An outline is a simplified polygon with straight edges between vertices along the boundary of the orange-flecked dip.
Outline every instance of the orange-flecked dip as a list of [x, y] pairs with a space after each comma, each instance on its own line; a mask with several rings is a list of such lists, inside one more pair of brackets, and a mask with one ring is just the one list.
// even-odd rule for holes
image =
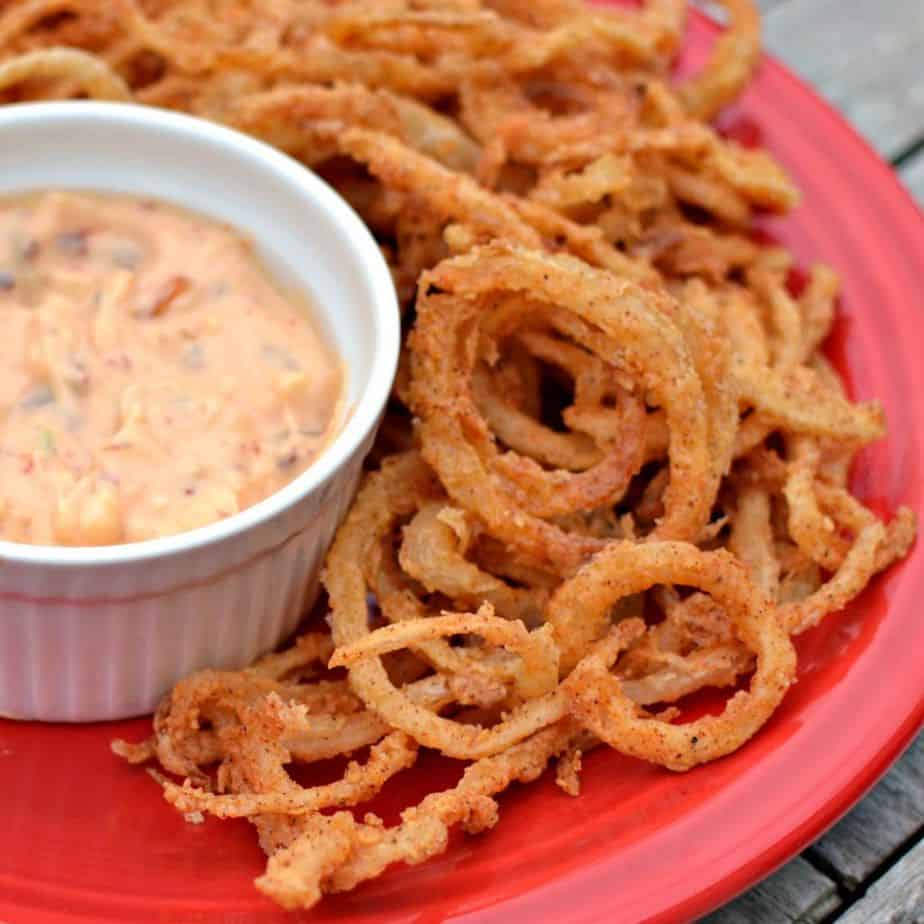
[[230, 516], [277, 491], [311, 465], [340, 424], [343, 386], [342, 363], [317, 331], [308, 306], [278, 289], [253, 253], [250, 243], [229, 227], [158, 202], [128, 197], [48, 192], [0, 201], [0, 538], [23, 543], [90, 546], [139, 541], [179, 533]]

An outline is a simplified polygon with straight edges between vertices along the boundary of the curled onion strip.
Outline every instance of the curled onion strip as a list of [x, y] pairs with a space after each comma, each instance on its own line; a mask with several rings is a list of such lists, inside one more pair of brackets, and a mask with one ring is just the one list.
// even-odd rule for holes
[[[617, 750], [680, 771], [735, 751], [767, 721], [795, 678], [796, 655], [778, 613], [749, 580], [743, 567], [727, 552], [703, 552], [686, 543], [638, 543], [613, 543], [558, 590], [550, 602], [549, 615], [561, 645], [564, 668], [575, 655], [574, 641], [569, 637], [577, 613], [587, 614], [583, 624], [604, 631], [609, 608], [621, 598], [660, 583], [700, 587], [725, 608], [741, 641], [756, 654], [757, 663], [749, 690], [733, 694], [721, 716], [708, 716], [677, 726], [643, 714], [608, 668], [645, 626], [638, 620], [625, 620], [580, 661], [564, 682], [573, 714], [585, 727]], [[587, 629], [581, 630], [581, 638], [589, 642]]]

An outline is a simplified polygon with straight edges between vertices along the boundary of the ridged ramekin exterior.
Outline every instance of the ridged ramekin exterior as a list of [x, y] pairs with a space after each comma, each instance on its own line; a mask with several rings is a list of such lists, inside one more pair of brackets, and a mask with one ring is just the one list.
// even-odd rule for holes
[[355, 491], [368, 442], [325, 482], [275, 519], [202, 549], [144, 561], [101, 566], [50, 567], [42, 564], [0, 562], [0, 650], [18, 655], [5, 658], [0, 678], [0, 714], [11, 718], [74, 722], [123, 718], [152, 711], [165, 692], [179, 679], [200, 668], [240, 668], [272, 648], [293, 631], [316, 595], [322, 560]]

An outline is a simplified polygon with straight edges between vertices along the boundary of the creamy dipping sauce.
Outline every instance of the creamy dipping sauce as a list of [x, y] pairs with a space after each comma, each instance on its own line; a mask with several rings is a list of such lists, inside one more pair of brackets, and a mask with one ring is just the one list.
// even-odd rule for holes
[[269, 496], [305, 471], [341, 423], [342, 363], [317, 332], [306, 305], [280, 292], [257, 260], [249, 243], [231, 228], [162, 203], [130, 197], [50, 192], [0, 200], [0, 538], [25, 543], [90, 546], [138, 541], [182, 532], [224, 518]]

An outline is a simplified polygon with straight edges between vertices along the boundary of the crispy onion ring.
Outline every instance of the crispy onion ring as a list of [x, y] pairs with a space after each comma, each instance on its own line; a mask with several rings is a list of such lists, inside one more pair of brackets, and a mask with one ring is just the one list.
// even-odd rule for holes
[[[374, 656], [350, 666], [349, 673], [351, 687], [367, 706], [394, 728], [405, 731], [417, 741], [458, 759], [475, 759], [498, 753], [564, 716], [564, 697], [557, 691], [526, 702], [514, 709], [509, 718], [490, 728], [463, 724], [437, 715], [414, 703], [392, 683], [379, 657]], [[338, 648], [359, 642], [370, 634], [366, 602], [367, 586], [360, 563], [368, 557], [370, 545], [392, 526], [396, 517], [408, 502], [407, 484], [420, 470], [420, 462], [415, 456], [396, 458], [368, 477], [331, 548], [322, 578], [330, 598], [333, 637]]]
[[507, 647], [521, 655], [521, 664], [518, 674], [518, 691], [525, 698], [537, 697], [553, 691], [557, 685], [558, 671], [558, 651], [551, 637], [551, 630], [544, 626], [530, 633], [520, 621], [512, 622], [495, 617], [492, 606], [486, 604], [476, 613], [444, 613], [440, 616], [385, 626], [372, 632], [353, 643], [337, 647], [329, 663], [329, 667], [351, 667], [364, 660], [407, 647], [416, 642], [464, 634], [477, 634], [494, 645]]
[[473, 321], [489, 316], [501, 293], [524, 293], [556, 308], [549, 320], [594, 352], [631, 370], [664, 407], [671, 434], [670, 457], [671, 483], [666, 490], [664, 517], [657, 530], [658, 537], [696, 538], [708, 520], [711, 496], [683, 494], [689, 479], [709, 481], [710, 463], [703, 392], [682, 334], [668, 319], [669, 310], [649, 307], [659, 296], [592, 270], [570, 258], [546, 256], [496, 245], [445, 262], [422, 278], [418, 307], [418, 321], [413, 334], [412, 403], [420, 418], [422, 451], [455, 501], [481, 518], [492, 533], [535, 556], [568, 570], [601, 546], [585, 538], [571, 535], [529, 513], [501, 492], [490, 475], [490, 462], [496, 451], [466, 383], [474, 364], [478, 328]]
[[453, 170], [472, 172], [477, 155], [477, 147], [454, 122], [417, 102], [382, 89], [374, 90], [358, 84], [341, 84], [331, 87], [309, 85], [276, 89], [250, 96], [238, 102], [229, 119], [235, 127], [271, 141], [277, 146], [298, 153], [307, 163], [316, 163], [323, 159], [324, 150], [315, 127], [319, 123], [350, 125], [385, 132]]
[[[429, 470], [416, 453], [409, 453], [405, 458], [393, 459], [384, 467], [393, 469], [398, 486], [389, 495], [395, 519], [380, 523], [380, 532], [371, 535], [367, 553], [361, 561], [362, 573], [385, 618], [393, 623], [423, 619], [433, 614], [418, 596], [409, 574], [402, 572], [401, 557], [417, 568], [425, 586], [430, 585], [437, 592], [459, 590], [465, 582], [483, 583], [491, 575], [471, 571], [475, 566], [464, 558], [460, 547], [453, 549], [442, 531], [434, 537], [439, 545], [424, 552], [419, 548], [422, 532], [429, 531], [426, 515], [418, 520], [421, 513], [444, 499]], [[504, 662], [483, 663], [477, 651], [454, 647], [443, 639], [430, 639], [414, 644], [411, 650], [434, 668], [447, 674], [466, 702], [488, 704], [505, 696], [504, 684], [511, 679]], [[518, 591], [498, 579], [492, 601], [506, 616], [534, 621], [545, 595], [542, 590], [535, 594], [528, 590]], [[397, 519], [414, 514], [405, 529], [411, 540], [406, 549], [404, 541], [396, 556], [392, 535]], [[460, 593], [460, 602], [474, 599], [471, 594]], [[475, 595], [475, 606], [482, 601]]]
[[872, 518], [859, 532], [847, 555], [831, 579], [805, 599], [787, 603], [780, 608], [784, 623], [791, 634], [798, 634], [816, 625], [827, 615], [841, 609], [861, 592], [876, 573], [906, 555], [914, 540], [916, 521], [914, 513], [908, 508], [900, 508], [893, 521], [887, 526]]
[[502, 443], [519, 454], [529, 455], [542, 464], [571, 471], [585, 471], [600, 461], [601, 451], [586, 433], [574, 432], [561, 433], [548, 427], [504, 397], [490, 369], [483, 362], [474, 368], [472, 378], [472, 393], [478, 407], [491, 430]]
[[[618, 751], [681, 771], [732, 752], [754, 735], [777, 707], [795, 677], [796, 654], [776, 611], [748, 579], [742, 566], [726, 552], [707, 553], [681, 542], [640, 544], [615, 543], [599, 554], [573, 578], [563, 584], [550, 601], [549, 616], [562, 650], [563, 669], [580, 653], [580, 645], [592, 642], [590, 630], [605, 631], [609, 608], [620, 599], [660, 583], [695, 586], [707, 592], [726, 609], [737, 636], [756, 654], [757, 666], [748, 691], [734, 693], [721, 716], [707, 716], [683, 725], [673, 725], [643, 714], [608, 670], [619, 654], [645, 628], [642, 622], [631, 619], [617, 625], [608, 636], [581, 660], [563, 683], [574, 716], [588, 729]], [[586, 614], [578, 628], [576, 614]]]
[[[165, 799], [181, 812], [206, 811], [220, 818], [245, 817], [267, 813], [283, 813], [287, 815], [304, 815], [334, 806], [354, 805], [367, 801], [377, 794], [387, 780], [415, 762], [417, 749], [412, 740], [402, 733], [390, 733], [372, 747], [365, 765], [354, 762], [349, 763], [342, 779], [329, 784], [305, 788], [282, 785], [278, 776], [267, 774], [267, 753], [260, 754], [260, 773], [258, 779], [266, 788], [267, 792], [248, 794], [218, 795], [187, 785], [181, 786], [166, 780], [162, 781]], [[274, 755], [280, 770], [290, 755], [282, 750]], [[264, 740], [264, 748], [270, 743]]]
[[697, 117], [705, 120], [713, 118], [721, 109], [735, 98], [751, 78], [760, 58], [760, 15], [754, 4], [748, 0], [718, 0], [731, 17], [731, 24], [718, 40], [706, 68], [680, 85], [678, 92], [688, 111]]
[[492, 797], [516, 781], [527, 783], [539, 777], [551, 758], [568, 750], [572, 743], [583, 738], [573, 722], [563, 720], [497, 755], [479, 760], [468, 767], [456, 787], [427, 795], [417, 807], [404, 813], [400, 824], [390, 828], [368, 823], [360, 824], [345, 812], [332, 816], [314, 816], [299, 837], [269, 858], [266, 874], [257, 881], [258, 888], [290, 907], [309, 907], [323, 892], [345, 891], [380, 874], [394, 862], [419, 863], [445, 850], [450, 826], [460, 823], [470, 834], [485, 830], [497, 823], [498, 806]]
[[528, 625], [539, 625], [548, 593], [543, 586], [516, 588], [481, 568], [465, 556], [475, 540], [470, 517], [458, 509], [445, 506], [438, 501], [423, 506], [403, 530], [399, 561], [404, 572], [422, 584], [428, 592], [440, 592], [452, 600], [474, 606], [487, 602], [501, 612], [506, 619], [517, 619]]
[[97, 57], [75, 49], [59, 47], [36, 50], [0, 63], [0, 91], [29, 80], [72, 80], [93, 99], [124, 102], [132, 100], [131, 91], [126, 83]]

